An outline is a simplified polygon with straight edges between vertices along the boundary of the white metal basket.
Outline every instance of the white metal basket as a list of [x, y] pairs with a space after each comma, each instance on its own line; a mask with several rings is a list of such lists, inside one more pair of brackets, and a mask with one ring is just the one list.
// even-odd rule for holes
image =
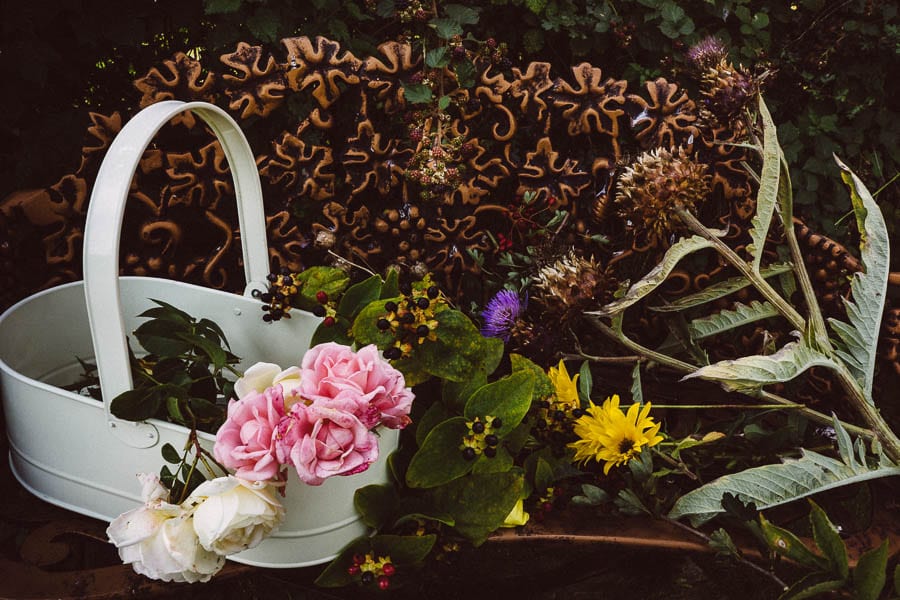
[[[113, 142], [101, 166], [91, 197], [84, 236], [84, 280], [55, 287], [21, 300], [0, 316], [0, 379], [10, 447], [10, 462], [16, 478], [36, 496], [67, 509], [108, 521], [141, 503], [137, 472], [157, 472], [163, 464], [159, 448], [167, 442], [180, 449], [187, 440], [188, 428], [157, 420], [135, 423], [117, 419], [109, 412], [109, 400], [132, 387], [126, 338], [142, 321], [135, 316], [154, 305], [149, 298], [164, 300], [195, 316], [210, 318], [222, 327], [234, 353], [243, 359], [240, 369], [259, 361], [273, 362], [285, 367], [299, 363], [319, 320], [298, 310], [291, 319], [267, 326], [261, 320], [260, 303], [248, 297], [254, 289], [264, 290], [269, 265], [261, 189], [254, 158], [244, 135], [228, 114], [214, 105], [200, 102], [163, 101], [144, 109], [126, 124]], [[217, 135], [230, 166], [235, 185], [247, 288], [243, 297], [180, 282], [155, 278], [118, 276], [120, 230], [130, 183], [142, 154], [158, 130], [173, 117], [188, 110], [204, 120]], [[380, 440], [380, 459], [365, 472], [349, 477], [334, 477], [317, 487], [304, 485], [291, 474], [284, 499], [287, 517], [281, 529], [256, 548], [228, 557], [238, 562], [265, 567], [303, 567], [327, 562], [348, 542], [367, 531], [353, 508], [353, 490], [368, 484], [387, 482], [387, 455], [398, 445], [398, 431], [384, 430]], [[77, 379], [82, 370], [78, 358], [97, 362], [104, 403], [60, 388]], [[214, 437], [201, 433], [203, 445], [211, 450]]]

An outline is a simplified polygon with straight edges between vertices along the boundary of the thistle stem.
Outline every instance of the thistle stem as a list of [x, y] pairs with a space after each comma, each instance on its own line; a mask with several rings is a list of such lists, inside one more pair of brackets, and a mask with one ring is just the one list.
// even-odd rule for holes
[[[632, 351], [681, 373], [689, 374], [696, 371], [697, 367], [679, 360], [657, 352], [643, 346], [621, 334], [598, 318], [592, 318], [591, 322], [603, 333], [612, 339], [617, 341]], [[833, 425], [833, 417], [807, 407], [802, 404], [791, 401], [781, 396], [760, 389], [755, 392], [745, 392], [745, 395], [788, 408], [797, 410], [812, 421], [826, 425]], [[849, 432], [867, 439], [878, 438], [882, 443], [891, 459], [897, 461], [898, 459], [891, 455], [889, 450], [892, 446], [891, 442], [886, 442], [883, 436], [870, 430], [841, 421], [842, 426]], [[873, 421], [865, 419], [877, 431]], [[890, 434], [890, 429], [884, 423], [885, 430]], [[879, 419], [880, 415], [871, 407]], [[900, 447], [893, 447], [899, 452]]]
[[685, 225], [692, 231], [712, 243], [717, 252], [721, 255], [733, 266], [741, 272], [754, 286], [791, 324], [794, 328], [802, 332], [806, 332], [806, 323], [803, 317], [792, 305], [779, 295], [771, 285], [755, 270], [735, 253], [730, 247], [717, 237], [691, 213], [683, 208], [677, 208], [676, 213]]

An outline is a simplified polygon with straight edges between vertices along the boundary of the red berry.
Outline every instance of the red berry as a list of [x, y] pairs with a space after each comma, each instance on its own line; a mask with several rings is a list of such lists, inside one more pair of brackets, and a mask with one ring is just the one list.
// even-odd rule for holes
[[360, 569], [359, 565], [355, 564], [354, 564], [347, 569], [348, 574], [352, 576], [359, 574], [360, 570]]
[[356, 565], [360, 565], [365, 562], [365, 556], [361, 554], [355, 554], [352, 559], [354, 564]]
[[389, 577], [383, 575], [378, 577], [377, 581], [378, 585], [381, 590], [387, 590], [390, 586], [390, 581]]
[[553, 507], [552, 503], [548, 502], [544, 502], [541, 507], [543, 511], [548, 512], [550, 512], [553, 508]]
[[486, 40], [486, 44], [489, 48], [494, 49], [497, 47], [497, 43], [495, 39], [493, 38], [489, 38]]
[[334, 317], [330, 316], [326, 316], [323, 320], [323, 325], [326, 327], [330, 327], [334, 325], [336, 321], [335, 321]]
[[316, 299], [320, 304], [324, 304], [328, 302], [328, 297], [327, 293], [321, 290], [316, 293]]
[[393, 564], [391, 563], [385, 563], [382, 568], [384, 575], [389, 576], [389, 577], [395, 574], [396, 570]]

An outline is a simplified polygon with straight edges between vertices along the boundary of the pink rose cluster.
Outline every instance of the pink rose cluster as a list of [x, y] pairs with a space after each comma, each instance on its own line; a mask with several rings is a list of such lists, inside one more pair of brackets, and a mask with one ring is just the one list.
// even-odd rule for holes
[[[292, 464], [303, 482], [318, 486], [331, 476], [364, 472], [378, 457], [378, 439], [373, 430], [381, 426], [400, 430], [410, 423], [409, 414], [414, 395], [406, 386], [403, 375], [382, 358], [373, 344], [354, 352], [349, 347], [333, 343], [316, 345], [304, 355], [300, 368], [298, 386], [296, 369], [280, 372], [277, 366], [264, 364], [252, 366], [254, 389], [248, 384], [235, 385], [244, 392], [240, 398], [229, 402], [226, 421], [217, 432], [214, 455], [223, 465], [236, 471], [235, 476], [252, 481], [282, 479], [284, 465]], [[288, 384], [290, 399], [286, 407], [284, 387]]]

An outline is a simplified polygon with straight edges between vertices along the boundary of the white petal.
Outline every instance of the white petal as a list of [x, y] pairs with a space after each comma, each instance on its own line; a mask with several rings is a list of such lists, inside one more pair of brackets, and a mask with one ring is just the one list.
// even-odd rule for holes
[[281, 367], [272, 363], [258, 362], [246, 370], [243, 376], [235, 382], [234, 389], [238, 399], [242, 398], [252, 391], [261, 392], [272, 385], [274, 379], [281, 371]]

